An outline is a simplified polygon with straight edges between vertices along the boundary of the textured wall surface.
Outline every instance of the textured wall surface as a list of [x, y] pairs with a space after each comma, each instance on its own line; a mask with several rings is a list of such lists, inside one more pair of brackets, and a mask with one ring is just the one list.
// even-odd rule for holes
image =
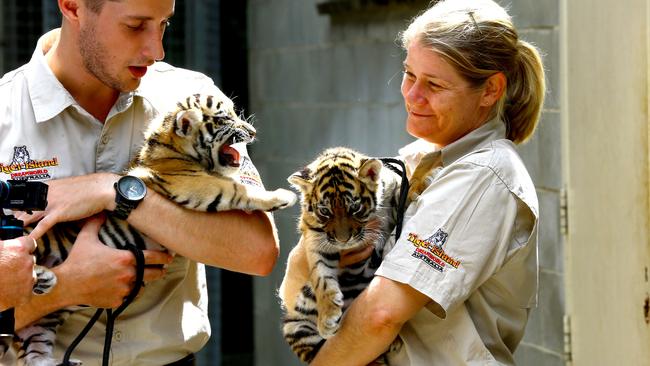
[[[249, 0], [248, 16], [250, 109], [259, 132], [259, 140], [252, 148], [253, 157], [268, 188], [287, 187], [286, 177], [314, 158], [323, 148], [339, 145], [350, 146], [370, 155], [385, 156], [394, 155], [397, 149], [413, 139], [404, 132], [404, 111], [399, 90], [403, 52], [395, 41], [396, 35], [422, 7], [393, 7], [361, 13], [330, 15], [318, 14], [315, 0]], [[535, 137], [519, 149], [537, 187], [541, 212], [539, 249], [541, 270], [540, 279], [539, 306], [532, 312], [527, 333], [515, 356], [520, 365], [562, 365], [562, 318], [564, 311], [563, 262], [563, 243], [559, 225], [559, 200], [562, 183], [558, 59], [559, 9], [558, 0], [518, 0], [512, 3], [501, 0], [501, 4], [508, 7], [521, 36], [537, 45], [543, 51], [549, 89], [541, 123]], [[298, 207], [275, 213], [279, 232], [282, 252], [278, 265], [270, 276], [255, 280], [255, 365], [298, 365], [297, 360], [290, 352], [280, 333], [280, 309], [274, 293], [279, 286], [284, 272], [287, 254], [297, 241], [296, 226]]]

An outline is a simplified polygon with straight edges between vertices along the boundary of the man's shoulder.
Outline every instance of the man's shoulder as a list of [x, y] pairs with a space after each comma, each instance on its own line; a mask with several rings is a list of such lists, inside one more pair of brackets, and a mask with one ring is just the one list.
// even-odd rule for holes
[[189, 95], [200, 93], [215, 94], [220, 92], [211, 78], [204, 74], [199, 72], [173, 66], [163, 62], [157, 62], [150, 67], [138, 90], [138, 94], [152, 102], [155, 107], [158, 108], [173, 104], [177, 101], [185, 98]]
[[0, 79], [0, 90], [3, 89], [8, 88], [13, 84], [17, 82], [24, 82], [24, 75], [27, 65], [26, 63], [25, 65], [13, 70], [6, 73]]
[[192, 86], [196, 84], [208, 83], [213, 84], [212, 79], [203, 73], [179, 67], [163, 62], [157, 62], [150, 67], [149, 68], [149, 72], [143, 80], [143, 85], [152, 84], [159, 84], [169, 82], [179, 82], [184, 85]]

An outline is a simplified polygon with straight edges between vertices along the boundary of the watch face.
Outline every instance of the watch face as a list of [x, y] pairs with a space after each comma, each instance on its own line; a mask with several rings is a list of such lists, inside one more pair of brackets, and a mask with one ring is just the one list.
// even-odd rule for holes
[[146, 193], [146, 189], [144, 184], [140, 179], [130, 176], [125, 176], [119, 179], [117, 188], [123, 196], [129, 200], [135, 201], [143, 199]]

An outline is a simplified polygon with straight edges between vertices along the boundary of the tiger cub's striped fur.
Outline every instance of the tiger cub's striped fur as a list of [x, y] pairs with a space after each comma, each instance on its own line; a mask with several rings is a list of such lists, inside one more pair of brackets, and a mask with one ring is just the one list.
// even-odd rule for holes
[[[299, 223], [300, 241], [291, 251], [287, 268], [279, 293], [285, 313], [283, 328], [283, 335], [293, 350], [303, 362], [311, 362], [326, 339], [337, 332], [341, 316], [355, 297], [367, 286], [383, 257], [384, 245], [395, 225], [399, 183], [399, 177], [389, 169], [383, 169], [380, 160], [367, 157], [350, 149], [340, 147], [327, 150], [304, 169], [288, 177], [289, 182], [301, 192], [302, 210]], [[368, 245], [375, 245], [374, 253], [366, 260], [346, 268], [338, 268], [341, 250], [361, 248]]]
[[[144, 145], [127, 173], [139, 177], [152, 189], [180, 205], [197, 211], [217, 211], [233, 209], [270, 211], [292, 205], [296, 199], [295, 194], [287, 190], [266, 191], [259, 187], [241, 184], [239, 174], [239, 153], [229, 145], [236, 143], [249, 143], [253, 141], [256, 131], [251, 125], [238, 117], [233, 108], [233, 103], [224, 95], [212, 96], [196, 94], [177, 103], [176, 107], [164, 116], [152, 122], [145, 135]], [[34, 324], [17, 332], [21, 342], [18, 356], [20, 365], [58, 365], [52, 356], [52, 348], [57, 328], [76, 307], [64, 309], [46, 316]], [[79, 231], [75, 224], [59, 224], [41, 239], [36, 254], [38, 263], [51, 268], [65, 260]], [[109, 215], [99, 234], [101, 240], [108, 246], [123, 249], [128, 242], [142, 249], [162, 249], [161, 247], [129, 226], [125, 221], [119, 220]], [[49, 292], [56, 282], [56, 278], [47, 267], [38, 267], [39, 275], [37, 293]], [[49, 283], [42, 281], [47, 275]]]

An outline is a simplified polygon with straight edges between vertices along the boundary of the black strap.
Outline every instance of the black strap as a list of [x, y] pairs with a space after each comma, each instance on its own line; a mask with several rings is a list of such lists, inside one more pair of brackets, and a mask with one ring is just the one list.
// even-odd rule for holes
[[58, 366], [70, 366], [70, 358], [73, 351], [90, 330], [99, 318], [104, 310], [107, 312], [107, 317], [106, 330], [103, 354], [103, 366], [109, 366], [110, 350], [115, 319], [132, 303], [142, 287], [145, 264], [143, 251], [131, 244], [127, 244], [125, 248], [129, 250], [134, 254], [136, 261], [136, 277], [134, 287], [124, 300], [122, 304], [114, 311], [112, 309], [98, 309], [80, 333], [71, 344], [66, 351], [62, 363]]
[[165, 365], [163, 366], [193, 366], [196, 364], [195, 355], [192, 353], [179, 360]]
[[386, 167], [390, 169], [401, 177], [400, 192], [398, 203], [396, 223], [396, 227], [395, 229], [396, 233], [395, 240], [396, 240], [400, 237], [402, 229], [402, 224], [409, 188], [409, 183], [404, 162], [396, 158], [378, 158], [383, 162]]

